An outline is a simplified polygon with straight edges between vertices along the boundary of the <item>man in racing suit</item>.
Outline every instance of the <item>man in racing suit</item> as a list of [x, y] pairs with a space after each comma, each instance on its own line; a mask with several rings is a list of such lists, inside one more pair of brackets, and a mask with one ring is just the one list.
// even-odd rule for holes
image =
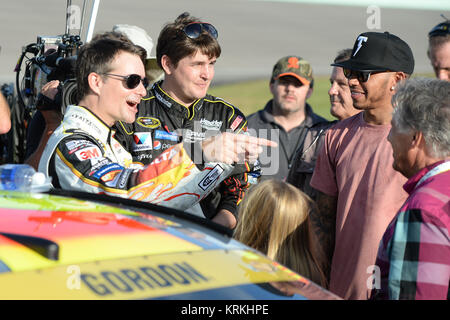
[[[163, 152], [149, 166], [137, 168], [132, 165], [132, 157], [113, 136], [114, 132], [111, 128], [116, 121], [133, 122], [137, 111], [137, 105], [146, 93], [145, 87], [147, 83], [143, 62], [145, 58], [145, 50], [129, 42], [107, 37], [98, 36], [80, 50], [77, 62], [77, 76], [79, 93], [81, 97], [80, 106], [70, 106], [65, 113], [63, 122], [51, 136], [39, 163], [39, 170], [53, 177], [54, 186], [70, 190], [78, 190], [110, 194], [164, 205], [184, 210], [201, 199], [235, 168], [230, 163], [216, 162], [212, 151], [204, 155], [207, 161], [202, 162], [203, 166], [195, 164], [181, 142]], [[256, 146], [238, 142], [236, 149], [250, 149]], [[234, 139], [243, 141], [242, 136]], [[208, 149], [206, 144], [199, 147]]]
[[[161, 89], [161, 82], [157, 82], [148, 92], [148, 97], [141, 99], [136, 120], [133, 124], [118, 123], [116, 137], [126, 150], [130, 151], [135, 162], [145, 165], [150, 163], [168, 149], [180, 142], [182, 137], [187, 149], [186, 143], [193, 143], [189, 153], [194, 154], [197, 142], [202, 141], [207, 137], [222, 132], [229, 131], [240, 133], [247, 130], [245, 116], [237, 109], [221, 99], [208, 95], [195, 101], [192, 106], [188, 108], [177, 102]], [[232, 175], [223, 181], [219, 188], [213, 192], [201, 203], [204, 215], [209, 218], [215, 217], [216, 210], [210, 203], [219, 202], [218, 209], [225, 209], [235, 214], [237, 205], [243, 197], [244, 190], [248, 187], [248, 173], [251, 166], [246, 162], [240, 164], [236, 164]], [[193, 159], [197, 165], [204, 159]]]
[[[158, 65], [165, 71], [164, 80], [154, 84], [147, 97], [141, 101], [136, 121], [132, 125], [116, 124], [116, 137], [133, 156], [133, 160], [145, 164], [149, 163], [162, 152], [178, 142], [181, 135], [185, 142], [193, 143], [191, 148], [195, 150], [195, 145], [209, 135], [227, 131], [238, 133], [245, 133], [247, 129], [247, 122], [245, 117], [239, 110], [223, 100], [206, 94], [214, 75], [214, 65], [222, 50], [217, 40], [217, 31], [211, 24], [203, 22], [187, 13], [183, 13], [172, 23], [167, 24], [162, 30], [158, 38], [156, 53]], [[233, 173], [213, 192], [201, 203], [204, 216], [233, 229], [237, 220], [237, 207], [249, 185], [249, 173], [256, 171], [253, 166], [245, 161], [235, 166]]]

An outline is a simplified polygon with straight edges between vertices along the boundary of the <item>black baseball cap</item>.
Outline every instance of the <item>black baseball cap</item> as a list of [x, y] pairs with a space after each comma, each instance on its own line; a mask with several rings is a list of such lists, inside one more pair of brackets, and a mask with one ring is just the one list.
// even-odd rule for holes
[[414, 59], [412, 51], [408, 44], [398, 37], [388, 32], [366, 32], [360, 34], [357, 38], [354, 45], [350, 59], [344, 61], [331, 64], [331, 66], [337, 66], [353, 70], [362, 71], [401, 71], [412, 75], [414, 68]]
[[429, 37], [441, 36], [445, 36], [450, 34], [450, 20], [447, 20], [447, 21], [440, 23], [431, 29], [431, 30], [428, 34]]

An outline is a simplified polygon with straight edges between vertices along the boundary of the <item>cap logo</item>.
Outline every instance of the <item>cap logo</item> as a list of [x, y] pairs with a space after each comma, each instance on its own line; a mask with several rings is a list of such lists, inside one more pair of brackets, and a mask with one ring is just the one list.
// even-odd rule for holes
[[299, 67], [298, 62], [299, 64], [299, 61], [297, 57], [291, 57], [288, 59], [288, 63], [287, 68], [291, 68], [298, 69]]
[[362, 46], [362, 43], [367, 41], [368, 39], [369, 38], [364, 36], [360, 36], [357, 38], [358, 44], [358, 45], [353, 55], [354, 56], [355, 56]]

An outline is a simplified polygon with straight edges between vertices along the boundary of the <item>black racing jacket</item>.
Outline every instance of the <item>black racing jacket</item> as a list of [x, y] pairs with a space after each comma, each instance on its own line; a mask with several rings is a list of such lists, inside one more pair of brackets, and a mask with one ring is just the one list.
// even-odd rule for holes
[[[209, 95], [195, 101], [191, 106], [187, 107], [179, 103], [162, 90], [161, 81], [156, 83], [148, 90], [148, 94], [139, 104], [135, 122], [131, 124], [120, 122], [115, 124], [116, 133], [115, 138], [131, 153], [134, 162], [139, 162], [145, 165], [149, 163], [167, 149], [180, 142], [184, 142], [184, 147], [201, 171], [204, 164], [199, 143], [207, 137], [221, 132], [230, 131], [236, 133], [247, 133], [247, 120], [243, 113], [232, 105], [219, 98]], [[204, 214], [207, 218], [213, 218], [220, 209], [230, 210], [237, 218], [237, 206], [243, 198], [246, 190], [259, 174], [258, 170], [251, 164], [245, 163], [243, 164], [235, 164], [233, 172], [213, 191], [201, 203]]]

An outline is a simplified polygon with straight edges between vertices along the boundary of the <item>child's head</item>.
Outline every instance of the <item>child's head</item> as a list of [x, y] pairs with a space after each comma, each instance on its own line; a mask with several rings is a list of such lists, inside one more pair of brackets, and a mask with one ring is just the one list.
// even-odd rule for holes
[[310, 224], [309, 214], [314, 202], [305, 194], [295, 187], [283, 181], [277, 180], [266, 180], [253, 187], [240, 205], [238, 222], [234, 237], [245, 244], [266, 254], [270, 258], [283, 264], [302, 275], [322, 285], [325, 280], [319, 261], [323, 261], [319, 245], [315, 243]]

